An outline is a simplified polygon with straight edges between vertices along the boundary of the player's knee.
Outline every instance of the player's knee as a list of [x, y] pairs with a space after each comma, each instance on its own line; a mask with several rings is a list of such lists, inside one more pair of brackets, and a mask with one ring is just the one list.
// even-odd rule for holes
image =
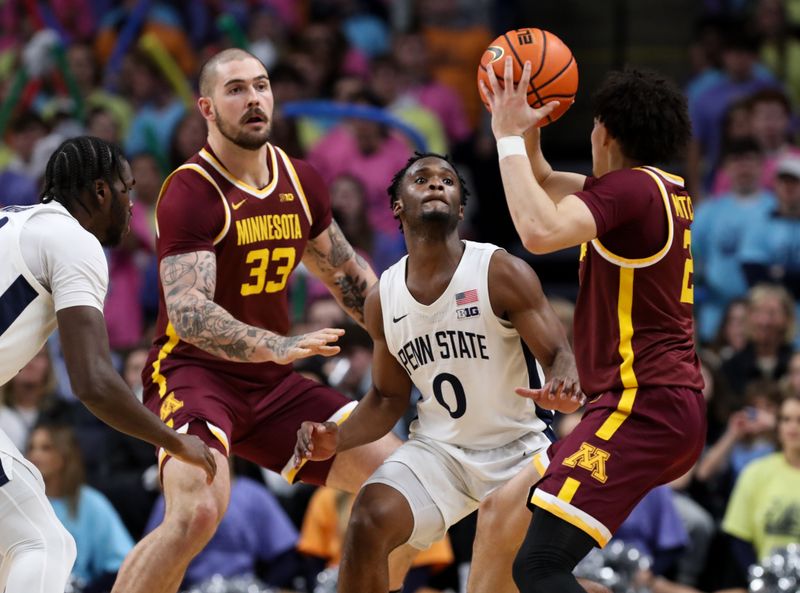
[[519, 590], [523, 593], [550, 593], [547, 583], [547, 577], [557, 569], [551, 562], [552, 558], [549, 558], [539, 550], [532, 548], [527, 541], [517, 553], [512, 566], [512, 577]]
[[392, 511], [375, 498], [355, 505], [352, 512], [348, 528], [352, 533], [354, 542], [360, 542], [368, 546], [375, 546], [386, 540], [386, 535], [393, 530], [396, 516]]
[[177, 531], [177, 537], [189, 547], [204, 546], [214, 534], [223, 514], [214, 500], [210, 496], [199, 498], [172, 515], [172, 521]]

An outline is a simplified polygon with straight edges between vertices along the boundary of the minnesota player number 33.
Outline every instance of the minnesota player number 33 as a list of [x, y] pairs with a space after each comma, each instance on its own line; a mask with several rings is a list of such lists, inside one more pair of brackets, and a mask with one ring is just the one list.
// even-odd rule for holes
[[[241, 284], [241, 295], [246, 296], [254, 295], [263, 292], [271, 293], [283, 290], [295, 263], [296, 257], [296, 251], [294, 247], [279, 247], [271, 250], [266, 248], [251, 250], [246, 254], [246, 263], [253, 264], [250, 270], [251, 282]], [[275, 279], [267, 280], [267, 275], [270, 264], [274, 264]]]

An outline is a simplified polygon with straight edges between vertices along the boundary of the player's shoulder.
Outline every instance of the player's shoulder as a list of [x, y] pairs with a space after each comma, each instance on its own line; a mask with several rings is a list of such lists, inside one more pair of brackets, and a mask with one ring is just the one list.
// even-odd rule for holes
[[56, 255], [68, 253], [80, 255], [102, 255], [102, 247], [99, 241], [92, 233], [86, 230], [60, 203], [33, 205], [31, 214], [24, 224], [22, 233], [22, 240], [33, 242], [41, 251], [50, 251]]
[[636, 167], [638, 168], [624, 168], [610, 171], [599, 177], [588, 177], [585, 189], [598, 188], [603, 187], [632, 189], [641, 190], [644, 185], [649, 185], [653, 184], [652, 174], [645, 169]]
[[286, 162], [288, 162], [296, 173], [301, 183], [306, 183], [310, 181], [322, 180], [320, 174], [314, 166], [306, 160], [289, 155], [279, 147], [274, 146], [275, 150], [280, 154], [285, 155]]

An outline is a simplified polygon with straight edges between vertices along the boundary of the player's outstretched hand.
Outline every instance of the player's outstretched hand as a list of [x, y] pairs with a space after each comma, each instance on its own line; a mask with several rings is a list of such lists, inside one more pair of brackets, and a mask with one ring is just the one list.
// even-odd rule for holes
[[508, 136], [522, 136], [525, 132], [547, 116], [559, 105], [559, 101], [552, 101], [538, 108], [532, 108], [528, 103], [527, 93], [532, 69], [530, 61], [526, 61], [518, 84], [514, 85], [513, 68], [513, 62], [511, 57], [505, 57], [503, 84], [499, 82], [492, 67], [487, 68], [489, 87], [481, 80], [481, 88], [490, 106], [492, 115], [491, 122], [492, 129], [496, 139]]
[[304, 421], [297, 433], [297, 440], [295, 448], [294, 461], [295, 469], [299, 468], [304, 459], [315, 461], [320, 461], [328, 459], [336, 454], [339, 438], [339, 426], [334, 422], [328, 422], [320, 423]]
[[518, 395], [532, 399], [539, 407], [567, 414], [574, 412], [585, 404], [586, 399], [577, 382], [570, 378], [558, 377], [548, 382], [540, 389], [535, 389], [519, 387], [514, 390]]
[[215, 460], [211, 450], [201, 439], [194, 435], [182, 434], [178, 434], [179, 444], [175, 451], [168, 451], [173, 457], [187, 463], [198, 466], [206, 472], [208, 485], [213, 482], [217, 469]]
[[296, 360], [318, 355], [329, 357], [340, 353], [340, 346], [333, 345], [346, 331], [338, 328], [325, 328], [310, 333], [282, 338], [275, 349], [275, 362], [282, 364], [288, 364]]

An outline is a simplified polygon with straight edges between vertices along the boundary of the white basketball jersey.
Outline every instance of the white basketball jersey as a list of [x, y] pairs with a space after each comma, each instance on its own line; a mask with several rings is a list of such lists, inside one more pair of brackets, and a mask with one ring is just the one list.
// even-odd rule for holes
[[0, 385], [5, 384], [38, 353], [57, 326], [53, 299], [51, 295], [36, 279], [24, 261], [20, 245], [20, 233], [24, 224], [32, 215], [47, 211], [68, 214], [59, 206], [38, 205], [34, 206], [10, 206], [0, 210], [0, 293]]
[[541, 387], [544, 378], [541, 367], [526, 350], [516, 329], [509, 323], [496, 317], [491, 306], [488, 287], [488, 273], [491, 256], [499, 247], [488, 244], [465, 241], [465, 251], [448, 287], [431, 306], [420, 304], [409, 292], [405, 281], [407, 256], [381, 274], [380, 291], [385, 336], [388, 347], [422, 394], [418, 407], [418, 419], [411, 425], [411, 430], [434, 440], [470, 449], [488, 449], [502, 446], [530, 432], [547, 430], [552, 413], [538, 409], [531, 400], [518, 396], [513, 389], [523, 386]]

